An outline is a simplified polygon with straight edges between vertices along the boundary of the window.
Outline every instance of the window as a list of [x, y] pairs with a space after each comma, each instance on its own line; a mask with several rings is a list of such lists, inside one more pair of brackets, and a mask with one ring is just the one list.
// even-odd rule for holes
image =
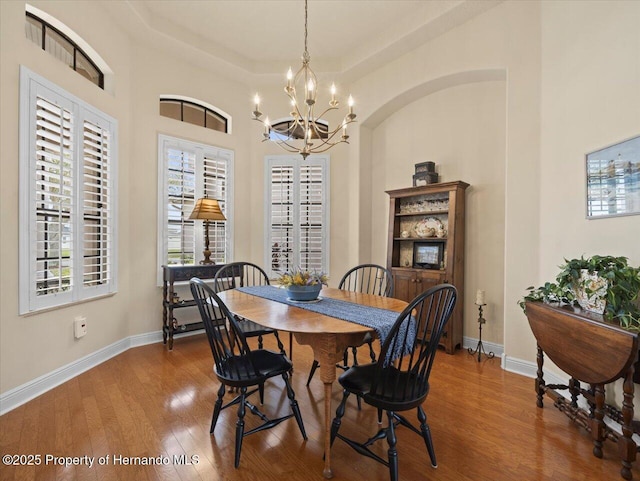
[[159, 106], [160, 115], [166, 117], [225, 133], [231, 133], [231, 117], [215, 107], [196, 100], [178, 96], [161, 96]]
[[116, 236], [116, 140], [117, 124], [115, 120], [21, 66], [20, 151], [20, 314], [71, 303], [116, 292], [117, 245]]
[[227, 221], [209, 221], [209, 230], [211, 257], [216, 263], [225, 263], [231, 261], [232, 197], [233, 151], [207, 145], [199, 144], [176, 138], [160, 135], [158, 148], [159, 156], [159, 210], [158, 283], [162, 280], [161, 265], [195, 265], [203, 258], [205, 233], [203, 221], [188, 219], [197, 199], [206, 196], [217, 199]]
[[329, 155], [309, 156], [305, 161], [299, 156], [267, 156], [266, 161], [266, 176], [267, 236], [265, 262], [270, 268], [271, 274], [288, 270], [295, 267], [313, 270], [318, 270], [328, 273], [329, 261]]
[[56, 58], [104, 90], [104, 75], [93, 60], [72, 40], [60, 30], [38, 16], [31, 12], [27, 11], [25, 29], [26, 37]]
[[[269, 132], [269, 139], [273, 141], [280, 141], [304, 139], [304, 134], [302, 126], [296, 124], [292, 118], [279, 121], [271, 125]], [[322, 139], [327, 139], [329, 126], [327, 122], [318, 118], [316, 122], [318, 129], [318, 133], [314, 130], [312, 130], [312, 139], [317, 139], [319, 134]]]

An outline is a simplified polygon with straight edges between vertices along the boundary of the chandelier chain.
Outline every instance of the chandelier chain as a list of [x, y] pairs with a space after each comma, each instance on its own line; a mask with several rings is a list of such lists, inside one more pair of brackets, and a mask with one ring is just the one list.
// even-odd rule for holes
[[304, 51], [307, 57], [308, 55], [308, 48], [307, 44], [308, 34], [308, 28], [307, 24], [308, 20], [308, 2], [309, 1], [305, 0], [305, 11], [304, 38]]

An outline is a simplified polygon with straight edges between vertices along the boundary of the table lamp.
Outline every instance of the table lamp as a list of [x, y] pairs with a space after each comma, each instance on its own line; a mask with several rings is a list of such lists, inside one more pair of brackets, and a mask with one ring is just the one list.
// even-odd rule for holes
[[211, 253], [209, 249], [209, 222], [214, 220], [225, 221], [226, 219], [221, 210], [218, 200], [205, 197], [197, 200], [193, 210], [188, 219], [193, 219], [204, 220], [205, 238], [205, 250], [203, 251], [204, 259], [199, 263], [204, 265], [211, 264], [215, 264], [215, 261], [210, 259]]

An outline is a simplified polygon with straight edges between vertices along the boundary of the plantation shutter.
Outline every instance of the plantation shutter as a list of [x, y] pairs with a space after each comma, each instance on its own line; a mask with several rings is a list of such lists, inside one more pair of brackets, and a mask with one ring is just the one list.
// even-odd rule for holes
[[159, 135], [160, 166], [159, 185], [160, 199], [158, 243], [158, 284], [162, 283], [161, 265], [196, 265], [203, 257], [202, 253], [205, 245], [205, 230], [204, 221], [189, 219], [197, 199], [207, 196], [218, 200], [227, 221], [209, 221], [209, 230], [211, 259], [218, 263], [228, 263], [231, 256], [231, 230], [232, 207], [231, 198], [233, 158], [233, 151]]
[[195, 253], [195, 242], [194, 221], [188, 218], [195, 204], [195, 180], [196, 158], [195, 152], [182, 149], [177, 146], [166, 146], [165, 157], [167, 161], [167, 170], [166, 227], [167, 252], [166, 265], [194, 265]]
[[295, 210], [294, 201], [294, 186], [295, 178], [293, 165], [275, 165], [271, 168], [270, 199], [270, 240], [268, 244], [270, 248], [270, 263], [272, 272], [285, 272], [295, 267], [293, 254], [294, 246], [294, 214]]
[[266, 265], [270, 266], [271, 274], [287, 271], [298, 267], [307, 270], [328, 272], [329, 247], [328, 194], [328, 156], [311, 156], [304, 160], [296, 156], [269, 156], [267, 160], [267, 219], [268, 225], [267, 240]]
[[74, 244], [73, 217], [75, 209], [73, 192], [74, 188], [73, 137], [74, 133], [73, 114], [71, 110], [54, 104], [42, 96], [38, 96], [36, 102], [35, 159], [35, 187], [33, 211], [35, 214], [35, 270], [31, 270], [35, 277], [30, 283], [32, 291], [36, 296], [48, 296], [71, 290], [73, 286], [73, 252]]
[[324, 202], [324, 169], [322, 165], [313, 165], [301, 165], [300, 169], [299, 220], [300, 233], [299, 238], [299, 247], [300, 257], [299, 266], [303, 269], [311, 271], [323, 271], [324, 231], [324, 219], [325, 215]]
[[116, 201], [117, 121], [22, 66], [21, 67], [20, 140], [20, 240], [19, 259], [20, 271], [19, 308], [21, 314], [59, 306], [115, 292], [117, 283]]
[[[203, 195], [218, 200], [222, 213], [227, 212], [227, 170], [228, 160], [217, 156], [210, 152], [205, 151], [203, 157], [204, 173], [203, 171], [204, 178]], [[211, 259], [218, 263], [227, 263], [227, 221], [209, 221], [209, 228]]]
[[84, 162], [82, 199], [83, 207], [83, 287], [103, 286], [112, 280], [111, 266], [113, 262], [114, 253], [113, 234], [114, 230], [113, 213], [113, 201], [114, 197], [113, 186], [114, 179], [111, 171], [112, 157], [112, 144], [110, 131], [100, 126], [98, 121], [85, 119], [83, 132]]

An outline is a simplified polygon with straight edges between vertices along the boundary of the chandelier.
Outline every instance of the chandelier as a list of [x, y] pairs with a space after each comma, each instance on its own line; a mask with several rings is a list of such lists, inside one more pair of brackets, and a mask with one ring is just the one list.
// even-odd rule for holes
[[[331, 98], [326, 109], [319, 116], [315, 115], [316, 97], [318, 90], [318, 82], [315, 74], [309, 65], [310, 57], [307, 46], [308, 30], [307, 25], [308, 11], [307, 0], [305, 1], [304, 48], [301, 67], [294, 76], [290, 67], [287, 73], [285, 91], [289, 98], [291, 111], [290, 112], [291, 120], [274, 126], [270, 124], [267, 116], [263, 122], [260, 110], [260, 98], [257, 93], [254, 100], [255, 106], [252, 118], [264, 124], [263, 142], [272, 139], [286, 151], [301, 154], [304, 160], [310, 154], [323, 152], [340, 143], [348, 143], [347, 125], [355, 121], [356, 115], [353, 111], [353, 99], [350, 94], [348, 101], [348, 111], [341, 123], [335, 129], [330, 130], [327, 122], [321, 119], [329, 112], [338, 109], [339, 103], [336, 97], [336, 88], [334, 83], [331, 87]], [[298, 94], [304, 94], [302, 98], [298, 99]]]

